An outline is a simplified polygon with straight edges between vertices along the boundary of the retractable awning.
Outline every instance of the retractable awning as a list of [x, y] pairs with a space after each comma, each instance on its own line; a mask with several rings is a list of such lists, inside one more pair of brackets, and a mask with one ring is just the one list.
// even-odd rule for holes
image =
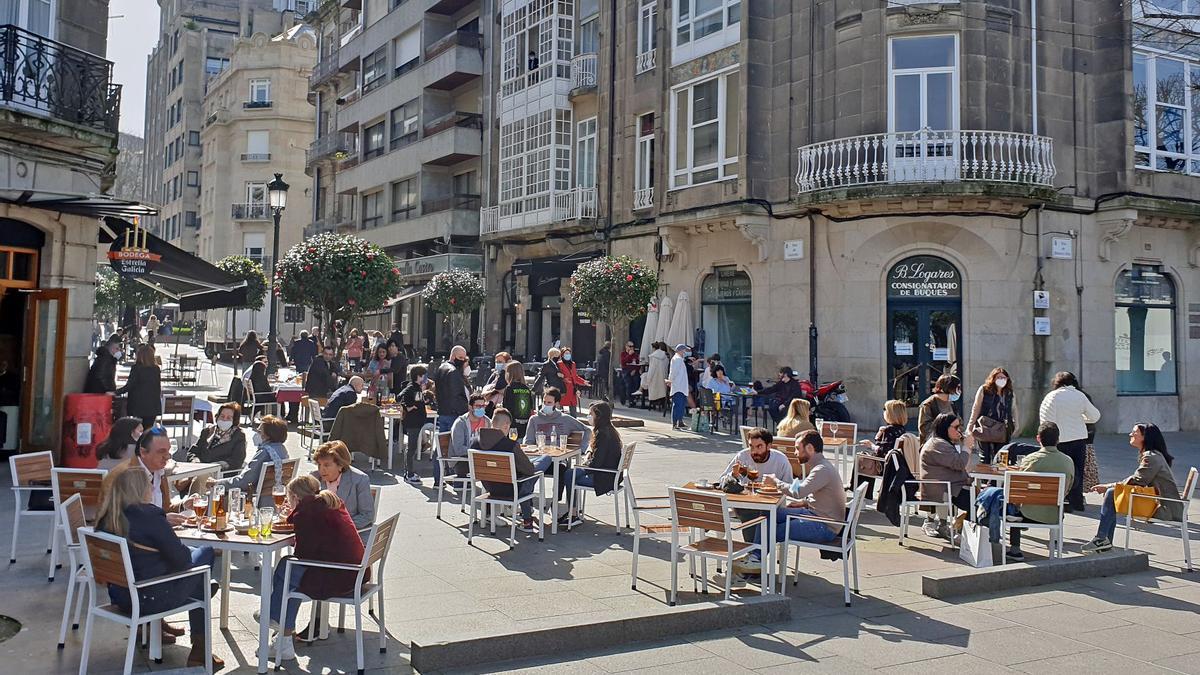
[[[159, 256], [149, 270], [142, 276], [136, 277], [137, 281], [157, 290], [178, 303], [181, 311], [193, 311], [241, 306], [246, 303], [246, 282], [235, 278], [206, 261], [188, 253], [143, 230], [138, 231], [149, 255]], [[126, 236], [126, 232], [136, 229], [133, 224], [117, 217], [105, 217], [99, 240], [118, 249]]]
[[0, 187], [0, 203], [38, 208], [76, 215], [100, 218], [111, 217], [126, 219], [157, 214], [157, 209], [137, 202], [115, 198], [107, 195], [47, 191], [13, 187]]
[[423, 284], [405, 287], [397, 296], [392, 298], [385, 303], [387, 307], [392, 307], [397, 303], [420, 294], [424, 291], [426, 285]]

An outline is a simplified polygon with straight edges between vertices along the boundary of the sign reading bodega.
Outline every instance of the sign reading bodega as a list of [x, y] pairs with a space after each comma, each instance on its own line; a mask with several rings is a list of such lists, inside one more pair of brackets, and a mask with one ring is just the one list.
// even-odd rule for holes
[[160, 259], [161, 255], [151, 252], [148, 248], [148, 234], [135, 217], [132, 228], [126, 229], [122, 236], [114, 240], [107, 255], [111, 266], [118, 275], [125, 277], [134, 278], [144, 276], [151, 271]]
[[932, 256], [917, 256], [900, 261], [892, 268], [888, 278], [888, 298], [913, 298], [948, 299], [961, 297], [961, 278], [956, 268], [948, 261]]

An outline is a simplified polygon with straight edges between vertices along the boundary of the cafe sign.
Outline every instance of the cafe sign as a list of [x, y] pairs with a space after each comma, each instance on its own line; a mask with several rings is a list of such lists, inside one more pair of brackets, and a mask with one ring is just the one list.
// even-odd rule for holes
[[953, 264], [943, 259], [932, 256], [915, 256], [901, 261], [892, 268], [888, 276], [887, 295], [889, 299], [961, 299], [961, 276]]
[[483, 270], [482, 256], [478, 254], [439, 254], [417, 258], [399, 259], [395, 261], [400, 277], [406, 279], [431, 277], [439, 273], [455, 270], [459, 270], [474, 274], [482, 274]]
[[161, 259], [161, 255], [151, 252], [148, 247], [148, 234], [135, 217], [132, 227], [125, 230], [122, 236], [114, 240], [107, 255], [111, 267], [120, 276], [130, 278], [138, 278], [147, 275], [157, 264]]
[[752, 284], [748, 275], [744, 272], [733, 269], [717, 269], [712, 273], [705, 277], [701, 289], [701, 297], [702, 303], [714, 304], [725, 303], [747, 303], [751, 301]]

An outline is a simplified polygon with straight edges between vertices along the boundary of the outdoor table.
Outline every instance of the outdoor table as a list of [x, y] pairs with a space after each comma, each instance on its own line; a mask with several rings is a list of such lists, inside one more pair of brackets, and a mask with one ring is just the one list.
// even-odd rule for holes
[[[763, 555], [762, 573], [767, 578], [760, 584], [761, 594], [765, 595], [775, 593], [778, 553], [781, 543], [775, 541], [777, 528], [776, 519], [778, 508], [784, 504], [786, 494], [767, 496], [748, 490], [738, 494], [726, 493], [727, 499], [731, 506], [739, 509], [761, 511], [767, 515], [767, 538], [761, 541], [770, 541], [770, 556]], [[682, 488], [689, 490], [707, 490], [698, 486], [693, 482], [687, 482]], [[711, 487], [707, 489], [718, 493], [719, 488]], [[726, 572], [732, 575], [732, 569]]]
[[225, 553], [220, 557], [221, 569], [219, 576], [221, 588], [221, 609], [219, 626], [221, 630], [228, 629], [230, 569], [230, 561], [234, 552], [242, 552], [261, 555], [260, 572], [260, 610], [258, 658], [257, 673], [266, 673], [268, 669], [268, 656], [270, 645], [270, 603], [274, 570], [271, 562], [275, 553], [286, 547], [294, 545], [295, 534], [278, 534], [273, 532], [269, 538], [254, 538], [232, 531], [220, 534], [201, 531], [198, 536], [194, 527], [185, 525], [176, 530], [182, 543], [194, 546], [207, 545]]
[[1009, 471], [1019, 469], [1019, 467], [1011, 465], [1003, 468], [987, 464], [977, 464], [968, 470], [968, 474], [972, 479], [969, 486], [970, 492], [970, 502], [972, 506], [968, 514], [969, 519], [975, 523], [975, 506], [977, 495], [977, 484], [985, 482], [1001, 483], [1004, 479], [1005, 474]]
[[403, 410], [401, 406], [384, 404], [380, 409], [381, 414], [384, 418], [388, 433], [389, 440], [388, 445], [389, 449], [387, 467], [389, 472], [393, 472], [393, 459], [398, 449], [400, 439], [403, 435], [397, 430], [403, 417]]
[[175, 462], [173, 470], [169, 472], [168, 476], [171, 481], [189, 480], [198, 477], [210, 475], [214, 478], [218, 478], [221, 470], [221, 465], [217, 463], [179, 462]]
[[[522, 450], [530, 457], [538, 456], [550, 458], [553, 463], [556, 480], [565, 480], [565, 472], [571, 469], [574, 459], [580, 456], [583, 449], [553, 446], [539, 447], [535, 445], [523, 445]], [[559, 503], [556, 492], [552, 505], [552, 534], [557, 534], [558, 530], [559, 510]], [[572, 489], [568, 498], [570, 506], [573, 506], [574, 498], [574, 491]], [[567, 527], [570, 529], [570, 522]]]

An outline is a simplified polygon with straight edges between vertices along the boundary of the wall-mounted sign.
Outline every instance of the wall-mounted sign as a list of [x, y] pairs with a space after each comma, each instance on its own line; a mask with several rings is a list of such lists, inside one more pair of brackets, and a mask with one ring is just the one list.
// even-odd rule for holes
[[706, 276], [702, 284], [701, 295], [702, 303], [737, 303], [750, 302], [752, 286], [750, 278], [746, 273], [733, 269], [718, 269]]
[[894, 354], [898, 356], [912, 356], [914, 351], [912, 342], [894, 342]]
[[1051, 335], [1051, 323], [1049, 317], [1034, 317], [1034, 335], [1041, 336], [1047, 336]]
[[804, 240], [789, 240], [784, 242], [784, 260], [799, 260], [804, 258]]
[[144, 276], [150, 272], [161, 259], [161, 255], [151, 252], [148, 248], [148, 233], [140, 225], [137, 218], [134, 218], [132, 227], [124, 231], [123, 236], [117, 237], [113, 242], [107, 255], [111, 267], [118, 275], [129, 278], [135, 278]]
[[950, 362], [950, 352], [949, 347], [932, 347], [932, 360], [935, 361]]
[[1054, 259], [1063, 259], [1068, 260], [1073, 259], [1073, 246], [1074, 240], [1070, 237], [1056, 237], [1051, 237], [1050, 253], [1050, 257]]
[[478, 254], [437, 254], [435, 255], [405, 259], [395, 259], [396, 267], [399, 271], [402, 278], [412, 278], [431, 277], [439, 273], [454, 270], [460, 270], [475, 274], [483, 274], [483, 263], [482, 256]]
[[1050, 309], [1050, 297], [1048, 291], [1040, 290], [1035, 290], [1033, 293], [1033, 309]]
[[952, 263], [941, 258], [923, 255], [905, 259], [895, 265], [888, 274], [887, 298], [904, 299], [957, 299], [961, 297], [961, 276]]

